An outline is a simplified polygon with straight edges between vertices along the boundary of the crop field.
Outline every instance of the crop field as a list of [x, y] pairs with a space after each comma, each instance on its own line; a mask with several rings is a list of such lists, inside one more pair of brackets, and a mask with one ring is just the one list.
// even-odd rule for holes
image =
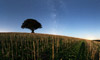
[[25, 33], [0, 33], [0, 60], [100, 60], [100, 43], [95, 41], [93, 41], [82, 39], [70, 37], [65, 36], [53, 35], [45, 34], [41, 34]]

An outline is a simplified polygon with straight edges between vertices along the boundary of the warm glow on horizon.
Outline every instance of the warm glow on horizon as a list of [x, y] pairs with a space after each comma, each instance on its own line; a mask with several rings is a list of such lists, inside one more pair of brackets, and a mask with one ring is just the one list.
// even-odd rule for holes
[[92, 35], [88, 35], [85, 39], [92, 40], [99, 40], [100, 38], [96, 38], [98, 37]]
[[90, 40], [95, 40], [97, 38], [87, 37], [89, 38], [84, 38]]

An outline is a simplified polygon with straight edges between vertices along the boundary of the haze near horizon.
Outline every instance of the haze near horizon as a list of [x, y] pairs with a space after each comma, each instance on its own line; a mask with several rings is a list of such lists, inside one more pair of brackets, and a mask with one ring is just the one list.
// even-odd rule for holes
[[1, 7], [0, 12], [0, 32], [32, 32], [28, 29], [21, 29], [21, 26], [24, 21], [25, 20], [29, 18], [32, 18], [37, 20], [42, 24], [43, 28], [42, 29], [38, 29], [34, 32], [39, 33], [53, 34], [62, 35], [76, 37], [80, 38], [91, 39], [100, 39], [100, 32], [99, 34], [100, 30], [100, 6], [99, 8], [100, 4], [100, 0], [8, 0], [10, 1], [6, 0], [0, 0], [0, 9]]

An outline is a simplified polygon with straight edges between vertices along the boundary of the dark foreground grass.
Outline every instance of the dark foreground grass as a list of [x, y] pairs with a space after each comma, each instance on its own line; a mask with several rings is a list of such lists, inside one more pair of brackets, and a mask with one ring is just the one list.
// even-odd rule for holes
[[99, 60], [99, 43], [94, 41], [90, 41], [82, 39], [69, 37], [61, 36], [52, 35], [44, 34], [40, 34], [24, 33], [0, 33], [0, 60]]

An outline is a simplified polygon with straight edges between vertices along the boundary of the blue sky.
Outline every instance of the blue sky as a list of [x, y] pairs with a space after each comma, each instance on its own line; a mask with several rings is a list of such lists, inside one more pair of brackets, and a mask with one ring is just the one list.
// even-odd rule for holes
[[76, 37], [82, 38], [93, 39], [100, 39], [100, 0], [8, 0], [10, 1], [6, 0], [0, 0], [0, 32], [32, 32], [28, 29], [21, 29], [21, 26], [25, 19], [32, 18], [37, 20], [42, 24], [43, 28], [42, 29], [38, 29], [34, 32], [39, 33], [53, 34], [62, 35]]

